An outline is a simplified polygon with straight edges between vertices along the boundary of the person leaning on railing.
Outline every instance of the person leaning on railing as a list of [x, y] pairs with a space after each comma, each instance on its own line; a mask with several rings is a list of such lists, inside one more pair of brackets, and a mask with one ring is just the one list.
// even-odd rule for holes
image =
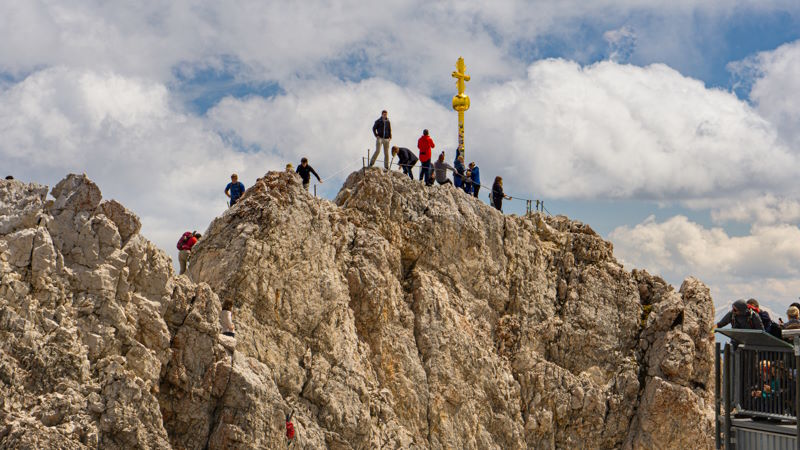
[[723, 327], [731, 323], [731, 327], [735, 329], [749, 329], [764, 330], [763, 324], [757, 312], [747, 306], [745, 300], [739, 299], [734, 302], [731, 309], [716, 325], [717, 329]]

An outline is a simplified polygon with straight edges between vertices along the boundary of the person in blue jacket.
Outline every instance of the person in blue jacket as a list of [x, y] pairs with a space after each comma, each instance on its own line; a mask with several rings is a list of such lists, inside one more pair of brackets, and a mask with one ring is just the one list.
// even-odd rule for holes
[[471, 180], [471, 187], [472, 195], [477, 198], [480, 187], [480, 174], [479, 167], [473, 162], [469, 162], [469, 170], [471, 174], [470, 178]]
[[245, 191], [245, 187], [242, 183], [238, 181], [238, 175], [235, 173], [231, 175], [231, 182], [226, 185], [224, 192], [230, 199], [229, 206], [233, 206], [243, 194]]
[[463, 187], [465, 171], [464, 158], [457, 150], [457, 155], [454, 161], [454, 166], [455, 170], [453, 176], [453, 180], [455, 188], [461, 188]]

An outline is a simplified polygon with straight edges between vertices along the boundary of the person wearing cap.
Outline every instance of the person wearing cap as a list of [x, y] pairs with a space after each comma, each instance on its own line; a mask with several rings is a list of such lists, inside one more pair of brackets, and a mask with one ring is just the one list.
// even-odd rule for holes
[[308, 159], [304, 156], [301, 160], [301, 164], [297, 167], [296, 172], [301, 176], [303, 183], [303, 187], [308, 190], [310, 179], [310, 174], [312, 174], [316, 177], [321, 185], [322, 181], [319, 176], [316, 172], [308, 163]]
[[418, 139], [419, 159], [421, 166], [419, 180], [423, 180], [423, 176], [427, 186], [434, 184], [431, 178], [431, 150], [436, 147], [427, 129], [424, 129], [422, 136]]
[[437, 160], [434, 164], [435, 178], [436, 182], [440, 185], [449, 184], [453, 184], [447, 176], [447, 170], [455, 172], [455, 168], [448, 163], [445, 162], [445, 153], [441, 152]]
[[412, 169], [418, 160], [417, 156], [412, 153], [408, 148], [402, 147], [392, 146], [392, 156], [398, 156], [398, 164], [402, 169], [403, 173], [409, 176], [413, 181]]
[[749, 329], [764, 330], [763, 324], [758, 314], [752, 308], [748, 308], [747, 303], [742, 298], [734, 302], [731, 309], [716, 325], [717, 329], [730, 324], [733, 329]]
[[245, 191], [245, 187], [242, 183], [238, 181], [238, 175], [235, 173], [231, 175], [231, 182], [226, 185], [224, 192], [226, 196], [230, 198], [229, 206], [233, 206], [243, 194]]
[[373, 134], [376, 138], [375, 151], [370, 160], [369, 167], [373, 166], [379, 154], [381, 146], [383, 146], [384, 158], [384, 167], [388, 172], [389, 166], [389, 147], [392, 136], [391, 127], [387, 111], [383, 110], [380, 117], [375, 121], [372, 130]]

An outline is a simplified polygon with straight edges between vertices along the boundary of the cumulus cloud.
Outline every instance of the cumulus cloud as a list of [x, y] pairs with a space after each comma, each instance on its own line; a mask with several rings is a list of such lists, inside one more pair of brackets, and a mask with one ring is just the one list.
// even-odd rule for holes
[[683, 216], [677, 216], [659, 223], [652, 216], [638, 225], [617, 227], [608, 237], [615, 244], [615, 255], [629, 268], [639, 267], [662, 276], [676, 287], [687, 276], [695, 276], [704, 281], [712, 288], [712, 293], [718, 305], [723, 305], [731, 299], [755, 297], [777, 311], [785, 310], [786, 299], [796, 298], [800, 290], [800, 228], [793, 225], [754, 226], [746, 236], [731, 236], [721, 228], [707, 229]]
[[85, 173], [99, 184], [106, 198], [115, 198], [142, 216], [144, 233], [163, 248], [170, 249], [175, 235], [186, 229], [201, 229], [225, 209], [223, 189], [231, 171], [240, 171], [244, 180], [252, 181], [278, 162], [270, 152], [254, 154], [240, 152], [225, 143], [215, 131], [207, 128], [201, 119], [184, 113], [174, 105], [167, 89], [159, 83], [102, 72], [86, 71], [57, 67], [38, 72], [0, 94], [0, 131], [4, 137], [0, 144], [0, 159], [5, 170], [19, 179], [53, 185], [69, 172]]

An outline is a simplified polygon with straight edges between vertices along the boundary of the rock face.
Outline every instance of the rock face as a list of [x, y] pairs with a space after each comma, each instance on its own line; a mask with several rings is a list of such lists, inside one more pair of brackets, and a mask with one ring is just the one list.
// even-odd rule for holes
[[[140, 235], [138, 218], [115, 201], [101, 202], [100, 190], [85, 177], [70, 175], [51, 191], [55, 200], [46, 200], [47, 188], [0, 180], [0, 448], [278, 448], [285, 445], [284, 415], [294, 409], [299, 448], [468, 448], [711, 448], [713, 441], [712, 379], [713, 343], [710, 333], [714, 312], [708, 289], [698, 280], [688, 278], [677, 292], [659, 278], [642, 271], [627, 272], [613, 259], [612, 248], [586, 225], [562, 217], [506, 216], [449, 186], [426, 188], [402, 175], [373, 170], [351, 174], [334, 202], [312, 198], [292, 173], [270, 173], [256, 183], [235, 206], [213, 222], [194, 251], [187, 276], [175, 277], [169, 258]], [[218, 318], [223, 300], [233, 302], [236, 339], [220, 335]]]

